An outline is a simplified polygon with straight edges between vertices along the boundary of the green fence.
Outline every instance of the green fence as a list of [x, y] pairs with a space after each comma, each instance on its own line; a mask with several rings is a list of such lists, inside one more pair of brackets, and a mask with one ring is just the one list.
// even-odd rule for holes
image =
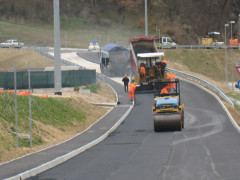
[[[69, 71], [63, 71], [61, 72], [62, 78], [62, 87], [71, 87], [87, 85], [96, 83], [96, 71], [94, 70], [73, 70]], [[38, 88], [54, 88], [54, 71], [33, 71], [35, 72], [30, 72], [31, 84], [31, 89]], [[0, 88], [9, 89], [14, 89], [14, 72], [0, 72]], [[16, 73], [17, 77], [17, 89], [28, 89], [28, 72], [24, 71], [26, 72], [18, 72]]]

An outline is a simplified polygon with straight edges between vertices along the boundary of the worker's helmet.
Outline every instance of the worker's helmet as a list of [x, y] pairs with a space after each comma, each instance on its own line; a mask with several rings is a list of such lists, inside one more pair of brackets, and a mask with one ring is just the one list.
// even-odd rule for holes
[[136, 85], [138, 83], [133, 83]]
[[168, 73], [171, 75], [172, 75], [172, 72]]
[[124, 76], [127, 77], [126, 73]]

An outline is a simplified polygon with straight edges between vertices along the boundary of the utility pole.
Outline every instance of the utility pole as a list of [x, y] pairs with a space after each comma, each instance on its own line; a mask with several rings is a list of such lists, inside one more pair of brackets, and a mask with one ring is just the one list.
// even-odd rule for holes
[[227, 60], [227, 46], [226, 33], [226, 28], [230, 25], [226, 24], [224, 25], [225, 29], [225, 70], [226, 82], [227, 88], [228, 86], [228, 73]]
[[[231, 48], [231, 69], [232, 83], [232, 91], [234, 89], [233, 82], [234, 77], [233, 72], [233, 60], [234, 62], [233, 57], [233, 48], [232, 46]], [[236, 23], [234, 22], [236, 21], [230, 21], [231, 27], [231, 41], [233, 37], [232, 36], [232, 24]], [[232, 44], [231, 42], [231, 47], [232, 45]]]
[[[237, 31], [238, 44], [239, 52], [240, 50], [240, 44], [239, 46], [240, 42], [240, 13], [238, 16], [238, 33]], [[239, 54], [240, 56], [240, 53]]]
[[28, 78], [29, 92], [29, 122], [30, 126], [29, 124], [30, 130], [30, 147], [32, 150], [32, 120], [31, 105], [31, 93], [30, 92], [31, 88], [31, 84], [30, 69], [30, 63], [28, 63]]
[[17, 91], [16, 93], [17, 87], [17, 81], [16, 77], [17, 79], [16, 70], [16, 63], [14, 63], [14, 84], [15, 94], [14, 92], [15, 96], [15, 114], [16, 128], [16, 150], [18, 147], [18, 121], [17, 106], [17, 94], [16, 96]]
[[148, 21], [147, 8], [147, 0], [145, 0], [145, 36], [148, 36]]
[[55, 95], [62, 95], [62, 85], [61, 70], [60, 59], [61, 61], [60, 52], [60, 26], [59, 9], [59, 0], [54, 0], [54, 79]]

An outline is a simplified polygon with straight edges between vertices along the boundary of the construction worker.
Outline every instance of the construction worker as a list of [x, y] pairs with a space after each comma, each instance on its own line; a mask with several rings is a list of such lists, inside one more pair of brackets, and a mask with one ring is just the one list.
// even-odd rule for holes
[[171, 71], [167, 77], [169, 79], [175, 79], [175, 76]]
[[[167, 77], [167, 79], [169, 79], [173, 81], [175, 81], [175, 76], [171, 71]], [[176, 88], [175, 83], [170, 83], [171, 87], [173, 87], [175, 89]]]
[[160, 63], [161, 69], [161, 73], [163, 77], [164, 75], [165, 69], [167, 65], [167, 62], [164, 57], [163, 59]]
[[123, 80], [122, 78], [122, 82], [124, 83], [124, 88], [125, 92], [128, 92], [128, 89], [129, 79], [125, 73]]
[[142, 66], [140, 68], [140, 74], [141, 76], [145, 76], [146, 72], [145, 68], [146, 67]]
[[169, 94], [169, 89], [171, 89], [171, 85], [167, 84], [169, 85], [167, 85], [161, 90], [160, 94]]
[[134, 93], [136, 89], [136, 83], [133, 83], [133, 82], [129, 84], [129, 97], [130, 101], [133, 101], [134, 99]]
[[169, 93], [167, 88], [164, 87], [161, 91], [161, 94], [168, 94]]

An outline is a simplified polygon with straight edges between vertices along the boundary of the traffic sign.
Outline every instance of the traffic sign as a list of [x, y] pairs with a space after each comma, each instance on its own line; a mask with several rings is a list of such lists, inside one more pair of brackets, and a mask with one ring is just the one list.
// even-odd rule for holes
[[238, 71], [239, 75], [240, 73], [240, 62], [236, 62], [235, 66], [237, 71]]

